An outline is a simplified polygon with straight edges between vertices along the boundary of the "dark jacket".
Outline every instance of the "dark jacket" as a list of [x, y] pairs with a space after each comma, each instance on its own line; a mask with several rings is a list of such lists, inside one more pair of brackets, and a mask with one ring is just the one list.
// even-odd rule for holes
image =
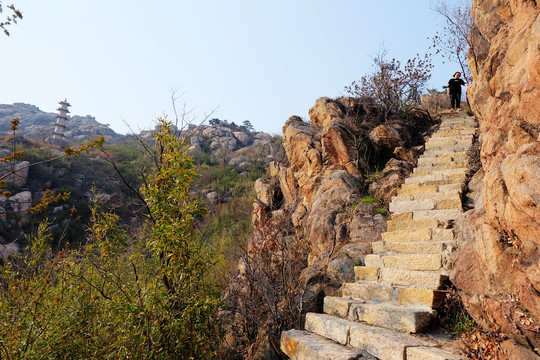
[[449, 89], [449, 93], [460, 94], [461, 92], [461, 86], [466, 84], [465, 83], [462, 78], [451, 78], [448, 83]]

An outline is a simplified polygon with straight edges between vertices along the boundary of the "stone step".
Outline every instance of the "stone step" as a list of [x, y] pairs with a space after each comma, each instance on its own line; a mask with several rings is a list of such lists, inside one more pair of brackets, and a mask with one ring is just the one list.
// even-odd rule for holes
[[415, 241], [401, 242], [385, 242], [381, 241], [372, 243], [373, 253], [378, 255], [399, 253], [397, 254], [439, 254], [447, 250], [452, 251], [456, 248], [457, 242], [455, 241], [427, 241], [419, 242]]
[[[437, 316], [437, 312], [430, 307], [424, 304], [402, 305], [396, 305], [388, 303], [365, 303], [361, 301], [356, 301], [350, 300], [348, 316], [345, 318], [351, 321], [360, 322], [375, 326], [381, 327], [406, 333], [419, 333], [425, 330]], [[307, 328], [307, 318], [306, 320], [306, 330]]]
[[452, 137], [458, 137], [468, 135], [473, 135], [477, 132], [477, 128], [459, 129], [454, 129], [442, 128], [444, 129], [440, 129], [434, 133], [431, 137], [431, 139], [439, 138]]
[[461, 202], [461, 191], [456, 190], [454, 191], [438, 192], [440, 191], [434, 192], [429, 191], [427, 192], [420, 191], [421, 187], [418, 191], [409, 191], [405, 194], [398, 192], [398, 195], [392, 197], [391, 202], [409, 201], [422, 200], [427, 200], [431, 199], [433, 200], [456, 199]]
[[[392, 286], [399, 286], [408, 287], [416, 289], [424, 289], [439, 290], [447, 279], [448, 277], [443, 270], [437, 271], [420, 271], [391, 268], [375, 267], [355, 266], [354, 269], [356, 281], [369, 281], [381, 283]], [[370, 277], [366, 276], [366, 270], [370, 270]]]
[[352, 322], [342, 319], [324, 314], [318, 314], [308, 313], [306, 316], [306, 330], [308, 330], [308, 318], [309, 320], [309, 330], [317, 334], [337, 342], [340, 342], [334, 339], [347, 339], [347, 344], [352, 348], [365, 351], [379, 359], [384, 360], [406, 360], [406, 349], [414, 347], [433, 347], [435, 352], [437, 343], [432, 340], [398, 332], [383, 328]]
[[467, 159], [467, 154], [468, 148], [463, 148], [448, 147], [444, 148], [432, 148], [426, 149], [422, 155], [422, 158], [432, 158], [449, 157], [455, 159]]
[[416, 210], [431, 210], [436, 209], [437, 201], [430, 199], [425, 200], [393, 201], [389, 204], [389, 210], [393, 213], [408, 212]]
[[465, 161], [448, 161], [446, 164], [444, 163], [435, 164], [431, 163], [419, 165], [415, 168], [414, 167], [413, 173], [434, 173], [439, 172], [445, 170], [457, 170], [459, 169], [465, 172], [469, 171], [468, 170], [468, 163]]
[[378, 281], [388, 285], [410, 287], [420, 289], [426, 289], [439, 290], [447, 279], [448, 277], [439, 271], [420, 271], [391, 268], [380, 268], [378, 272]]
[[442, 156], [427, 156], [423, 155], [418, 159], [417, 164], [418, 167], [431, 166], [431, 167], [436, 166], [443, 166], [447, 164], [458, 165], [456, 164], [461, 164], [464, 166], [468, 166], [468, 159], [466, 154], [461, 156], [457, 156], [454, 154], [449, 154], [445, 156], [441, 155]]
[[392, 201], [389, 205], [389, 210], [393, 213], [398, 213], [409, 212], [419, 210], [429, 210], [456, 209], [462, 209], [462, 201], [460, 197], [455, 196], [455, 197], [436, 199], [408, 200], [404, 200], [398, 199], [396, 201]]
[[375, 360], [375, 358], [364, 351], [347, 347], [336, 343], [321, 336], [310, 332], [299, 330], [288, 330], [281, 333], [280, 346], [281, 350], [292, 360], [358, 360], [362, 359], [367, 360]]
[[[343, 297], [350, 297], [351, 299], [360, 300], [367, 302], [389, 302], [398, 305], [403, 305], [419, 303], [434, 308], [440, 306], [445, 297], [445, 293], [440, 291], [428, 289], [413, 289], [404, 287], [392, 286], [379, 283], [369, 282], [358, 282], [354, 283], [343, 283], [342, 290]], [[332, 297], [328, 300], [324, 299], [326, 308], [326, 302], [339, 302]], [[326, 313], [338, 316], [345, 317], [339, 314], [331, 313], [325, 310]], [[339, 306], [333, 306], [338, 310]]]
[[471, 145], [467, 144], [443, 145], [434, 144], [432, 145], [426, 145], [424, 154], [440, 153], [447, 152], [445, 153], [467, 152]]
[[425, 220], [387, 220], [387, 231], [390, 232], [404, 230], [402, 231], [409, 230], [414, 230], [428, 228], [437, 228], [439, 224], [437, 220], [429, 219]]
[[[412, 230], [404, 230], [392, 231], [383, 233], [381, 237], [383, 242], [386, 244], [396, 242], [405, 242], [410, 243], [414, 242], [445, 241], [450, 241], [454, 240], [454, 234], [453, 229], [424, 228], [423, 228]], [[433, 222], [438, 221], [435, 219], [423, 219], [426, 220], [430, 220]]]
[[418, 167], [414, 169], [412, 174], [420, 176], [424, 175], [437, 174], [444, 174], [448, 175], [457, 174], [467, 173], [468, 169], [469, 168], [463, 167], [459, 167], [439, 166], [441, 167], [422, 168], [418, 168]]
[[412, 183], [408, 184], [403, 184], [398, 191], [398, 195], [414, 194], [419, 191], [426, 192], [436, 192], [441, 193], [458, 191], [462, 191], [462, 185], [458, 184], [434, 185], [425, 185], [418, 183]]
[[456, 220], [461, 215], [463, 211], [460, 209], [441, 209], [439, 210], [423, 210], [413, 211], [413, 219], [416, 220], [431, 219], [435, 219], [441, 222], [452, 220]]
[[411, 254], [407, 254], [385, 255], [380, 257], [385, 268], [392, 268], [408, 270], [427, 271], [435, 271], [442, 268], [442, 261], [441, 254]]
[[460, 139], [452, 138], [431, 138], [430, 140], [426, 141], [425, 146], [426, 149], [435, 147], [439, 147], [462, 146], [470, 146], [472, 143], [472, 136], [469, 137], [471, 138], [464, 138]]
[[375, 268], [379, 268], [383, 267], [383, 264], [381, 256], [376, 254], [369, 254], [364, 256], [364, 266], [367, 267]]
[[[412, 174], [407, 178], [405, 180], [405, 184], [412, 183], [420, 183], [425, 184], [428, 182], [432, 182], [444, 180], [457, 180], [454, 182], [458, 182], [466, 179], [466, 174], [461, 171], [457, 173], [451, 173], [447, 174], [443, 173], [429, 174]], [[432, 185], [438, 185], [433, 183]]]
[[356, 281], [378, 281], [379, 279], [379, 267], [356, 266], [355, 266], [354, 269], [355, 277]]

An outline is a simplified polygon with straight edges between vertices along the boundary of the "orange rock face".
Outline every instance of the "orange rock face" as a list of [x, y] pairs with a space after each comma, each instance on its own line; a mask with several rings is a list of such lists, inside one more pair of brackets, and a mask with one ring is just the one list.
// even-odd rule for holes
[[472, 32], [476, 55], [469, 57], [475, 83], [469, 90], [471, 106], [479, 121], [482, 144], [481, 152], [482, 170], [474, 176], [471, 186], [475, 191], [475, 209], [467, 213], [462, 224], [464, 241], [451, 278], [463, 294], [468, 308], [475, 319], [482, 325], [501, 330], [523, 346], [540, 349], [540, 112], [540, 3], [536, 1], [520, 0], [503, 1], [497, 0], [473, 0], [472, 13], [475, 24]]

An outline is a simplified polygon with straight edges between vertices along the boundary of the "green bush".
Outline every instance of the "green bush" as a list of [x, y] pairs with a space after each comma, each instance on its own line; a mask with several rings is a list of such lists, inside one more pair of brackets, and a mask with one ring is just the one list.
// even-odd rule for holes
[[52, 241], [47, 222], [40, 224], [27, 249], [0, 267], [0, 358], [17, 359], [207, 359], [219, 357], [220, 345], [216, 319], [220, 303], [220, 296], [211, 274], [215, 258], [206, 245], [194, 235], [193, 220], [205, 212], [189, 191], [197, 176], [188, 155], [178, 147], [178, 142], [171, 133], [169, 123], [161, 121], [162, 132], [155, 138], [162, 144], [159, 164], [148, 178], [143, 192], [148, 202], [152, 219], [138, 233], [131, 235], [120, 225], [118, 216], [109, 212], [100, 211], [96, 203], [91, 206], [91, 221], [86, 242], [76, 249], [53, 252], [48, 244]]

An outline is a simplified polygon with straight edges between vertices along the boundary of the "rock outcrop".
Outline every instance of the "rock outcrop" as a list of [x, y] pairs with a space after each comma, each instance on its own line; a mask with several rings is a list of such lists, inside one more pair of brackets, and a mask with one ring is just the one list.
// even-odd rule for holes
[[[415, 165], [421, 146], [411, 150], [413, 144], [408, 129], [398, 120], [382, 124], [375, 119], [363, 117], [367, 113], [359, 99], [345, 98], [338, 99], [320, 98], [309, 112], [311, 117], [309, 124], [297, 116], [290, 117], [283, 127], [283, 145], [288, 159], [284, 162], [271, 162], [269, 168], [270, 178], [257, 181], [255, 185], [257, 197], [254, 203], [254, 228], [258, 229], [248, 243], [248, 254], [255, 254], [276, 247], [275, 242], [287, 249], [284, 254], [290, 252], [293, 246], [299, 248], [291, 259], [286, 259], [285, 263], [305, 259], [292, 275], [297, 286], [282, 297], [278, 306], [293, 306], [296, 313], [285, 315], [298, 318], [295, 326], [302, 326], [306, 311], [322, 311], [322, 297], [339, 295], [343, 283], [354, 281], [354, 266], [364, 262], [365, 255], [372, 252], [371, 243], [380, 241], [382, 233], [386, 230], [386, 218], [383, 204], [376, 204], [372, 198], [365, 196], [370, 183], [380, 183], [379, 187], [391, 192], [399, 187]], [[245, 306], [247, 294], [242, 295], [242, 291], [252, 291], [259, 286], [244, 259], [239, 266], [239, 277], [232, 282], [230, 293], [237, 293], [238, 299], [233, 306]], [[256, 340], [245, 341], [251, 348], [248, 354], [257, 354], [257, 348], [266, 349], [264, 332], [260, 332]], [[388, 162], [389, 168], [381, 174], [366, 180], [375, 167], [373, 161]], [[285, 255], [279, 255], [275, 264], [270, 264], [267, 271], [277, 278], [282, 277], [274, 271]], [[276, 316], [258, 320], [270, 328], [276, 326]], [[244, 327], [237, 317], [231, 322], [235, 328]], [[228, 336], [229, 341], [238, 342], [243, 340], [234, 336]], [[249, 311], [245, 308], [236, 313]], [[264, 293], [273, 293], [267, 288]]]
[[540, 5], [537, 1], [517, 0], [508, 1], [488, 0], [472, 0], [472, 14], [475, 24], [471, 34], [475, 48], [469, 57], [475, 83], [469, 90], [469, 97], [473, 111], [478, 117], [482, 143], [481, 152], [482, 169], [472, 179], [470, 188], [475, 201], [475, 209], [468, 212], [461, 223], [463, 243], [450, 278], [461, 291], [467, 308], [478, 323], [488, 329], [501, 331], [522, 345], [540, 352], [540, 207]]
[[[418, 160], [418, 165], [390, 203], [391, 220], [387, 222], [388, 231], [382, 234], [382, 241], [376, 240], [372, 243], [373, 253], [364, 257], [364, 266], [354, 266], [354, 280], [342, 285], [341, 296], [325, 296], [323, 314], [311, 313], [306, 314], [305, 331], [292, 330], [281, 332], [281, 349], [292, 359], [330, 359], [329, 353], [338, 352], [335, 348], [341, 344], [341, 352], [349, 359], [362, 359], [370, 355], [380, 359], [439, 359], [454, 360], [463, 359], [454, 341], [444, 337], [442, 331], [430, 332], [430, 326], [444, 297], [443, 289], [450, 265], [448, 257], [456, 247], [454, 229], [450, 228], [451, 224], [462, 212], [461, 192], [464, 186], [468, 169], [467, 153], [476, 132], [476, 121], [468, 116], [449, 113], [443, 116], [440, 128], [426, 143], [426, 151]], [[409, 334], [427, 333], [420, 338]], [[338, 270], [346, 272], [346, 268]]]

